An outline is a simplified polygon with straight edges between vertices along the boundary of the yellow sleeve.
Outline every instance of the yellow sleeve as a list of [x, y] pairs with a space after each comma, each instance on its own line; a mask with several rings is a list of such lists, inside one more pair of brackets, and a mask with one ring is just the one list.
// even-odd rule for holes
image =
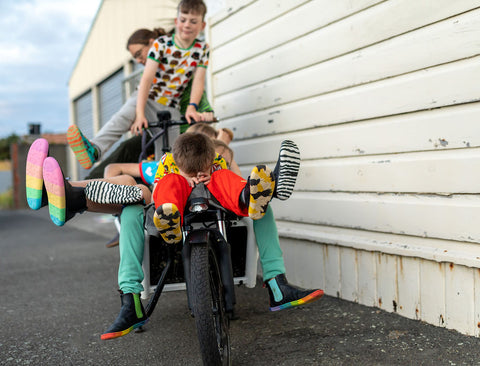
[[155, 175], [154, 183], [156, 183], [162, 178], [166, 175], [169, 174], [173, 173], [175, 174], [179, 174], [179, 170], [177, 166], [173, 157], [172, 153], [168, 152], [162, 156], [157, 171]]
[[227, 163], [223, 157], [217, 153], [216, 154], [216, 155], [212, 165], [212, 169], [211, 171], [212, 173], [215, 171], [222, 169], [228, 169]]

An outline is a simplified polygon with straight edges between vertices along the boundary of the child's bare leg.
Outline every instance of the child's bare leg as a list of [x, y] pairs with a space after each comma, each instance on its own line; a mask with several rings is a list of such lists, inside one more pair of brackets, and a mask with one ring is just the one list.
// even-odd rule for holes
[[139, 163], [115, 163], [107, 165], [104, 171], [104, 177], [109, 178], [121, 175], [129, 175], [133, 177], [140, 177]]
[[118, 175], [120, 176], [115, 176], [113, 177], [96, 179], [88, 180], [74, 181], [70, 181], [71, 186], [82, 187], [86, 187], [87, 184], [93, 181], [103, 181], [108, 182], [113, 184], [126, 185], [132, 185], [130, 186], [137, 185], [136, 181], [132, 176], [128, 175]]

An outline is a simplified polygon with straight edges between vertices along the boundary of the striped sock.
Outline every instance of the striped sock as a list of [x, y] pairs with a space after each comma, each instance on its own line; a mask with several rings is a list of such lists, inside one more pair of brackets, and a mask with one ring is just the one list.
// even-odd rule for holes
[[104, 204], [130, 204], [140, 202], [143, 198], [142, 190], [136, 186], [132, 186], [115, 184], [103, 181], [90, 181], [85, 188], [85, 193], [86, 197], [93, 202]]
[[287, 200], [291, 195], [295, 185], [300, 166], [300, 152], [298, 147], [292, 140], [284, 140], [281, 144], [279, 156], [274, 172], [276, 179], [276, 184], [275, 191], [273, 196], [281, 200]]

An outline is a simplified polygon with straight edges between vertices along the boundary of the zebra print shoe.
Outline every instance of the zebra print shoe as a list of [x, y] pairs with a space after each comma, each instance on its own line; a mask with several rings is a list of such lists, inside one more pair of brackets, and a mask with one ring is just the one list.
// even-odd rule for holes
[[281, 200], [287, 200], [292, 194], [296, 181], [300, 166], [300, 152], [298, 147], [292, 140], [284, 140], [281, 144], [278, 161], [273, 173], [276, 179], [276, 184], [273, 196]]
[[86, 198], [94, 202], [102, 204], [133, 204], [142, 201], [142, 191], [139, 187], [133, 186], [115, 184], [103, 181], [90, 181], [85, 187], [85, 192]]

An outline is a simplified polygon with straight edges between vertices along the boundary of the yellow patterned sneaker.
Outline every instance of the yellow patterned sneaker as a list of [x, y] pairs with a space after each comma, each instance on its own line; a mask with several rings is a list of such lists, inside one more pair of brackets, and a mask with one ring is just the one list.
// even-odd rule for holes
[[180, 224], [181, 220], [180, 213], [176, 205], [171, 203], [165, 203], [157, 208], [154, 214], [153, 220], [154, 224], [162, 238], [166, 243], [171, 244], [175, 244], [179, 242], [182, 238], [182, 234]]
[[274, 191], [275, 185], [275, 179], [271, 170], [266, 165], [259, 165], [254, 167], [251, 173], [249, 180], [250, 197], [249, 202], [248, 213], [249, 217], [255, 220], [261, 219], [264, 216]]

